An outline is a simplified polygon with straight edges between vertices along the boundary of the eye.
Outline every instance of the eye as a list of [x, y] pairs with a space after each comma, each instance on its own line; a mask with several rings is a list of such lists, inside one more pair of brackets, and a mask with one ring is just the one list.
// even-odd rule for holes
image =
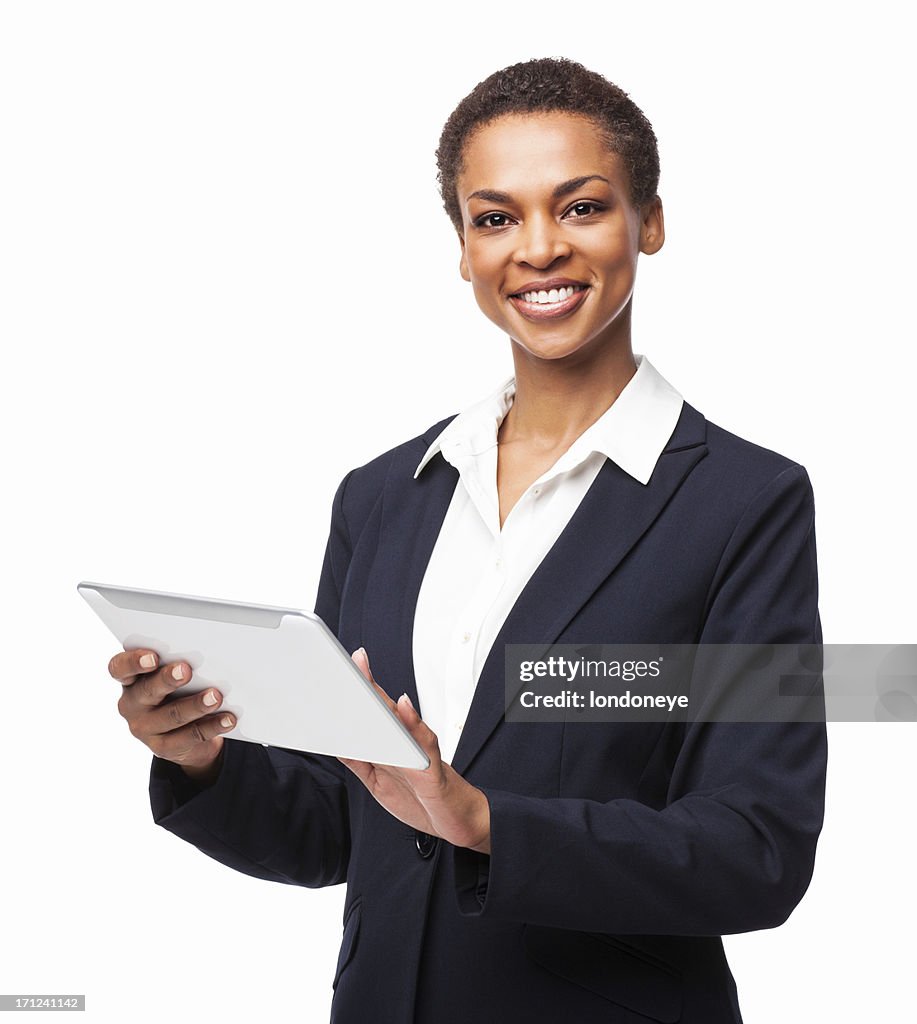
[[593, 201], [578, 201], [570, 206], [565, 212], [564, 216], [573, 219], [580, 219], [602, 211], [605, 208], [600, 204]]
[[500, 229], [509, 226], [512, 222], [511, 218], [506, 214], [495, 212], [480, 215], [473, 220], [474, 226], [479, 228]]

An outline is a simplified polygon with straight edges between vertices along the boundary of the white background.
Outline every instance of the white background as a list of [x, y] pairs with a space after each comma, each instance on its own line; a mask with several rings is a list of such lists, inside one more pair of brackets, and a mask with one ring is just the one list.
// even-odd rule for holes
[[[147, 801], [148, 756], [115, 711], [119, 687], [105, 673], [113, 642], [74, 590], [80, 578], [312, 608], [334, 488], [345, 472], [488, 392], [511, 372], [508, 342], [481, 316], [457, 270], [458, 246], [435, 192], [433, 153], [442, 123], [457, 101], [493, 69], [534, 56], [568, 55], [603, 73], [634, 95], [659, 134], [668, 240], [662, 253], [642, 262], [635, 302], [635, 343], [707, 418], [806, 464], [815, 485], [825, 640], [836, 642], [914, 642], [912, 234], [914, 230], [911, 55], [898, 5], [653, 3], [400, 5], [206, 2], [6, 2], [0, 6], [0, 304], [3, 495], [3, 695], [0, 992], [86, 992], [92, 1021], [211, 1020], [226, 1011], [301, 1021], [326, 1020], [344, 889], [311, 891], [238, 876], [152, 824]], [[912, 1012], [913, 814], [914, 725], [832, 726], [828, 813], [811, 890], [780, 930], [727, 939], [747, 1022], [895, 1020]]]

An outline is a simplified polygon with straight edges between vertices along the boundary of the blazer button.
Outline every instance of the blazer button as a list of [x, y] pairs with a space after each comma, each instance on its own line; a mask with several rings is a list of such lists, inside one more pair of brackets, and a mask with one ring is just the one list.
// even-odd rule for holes
[[426, 859], [431, 858], [436, 849], [438, 838], [425, 833], [415, 830], [415, 846], [421, 858]]

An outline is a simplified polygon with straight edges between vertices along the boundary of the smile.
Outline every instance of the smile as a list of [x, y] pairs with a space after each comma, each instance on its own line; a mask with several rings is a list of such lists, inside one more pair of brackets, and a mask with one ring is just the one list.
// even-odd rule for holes
[[527, 319], [534, 320], [551, 319], [568, 315], [578, 307], [586, 296], [588, 286], [576, 284], [537, 290], [528, 290], [511, 295], [509, 299], [518, 312]]

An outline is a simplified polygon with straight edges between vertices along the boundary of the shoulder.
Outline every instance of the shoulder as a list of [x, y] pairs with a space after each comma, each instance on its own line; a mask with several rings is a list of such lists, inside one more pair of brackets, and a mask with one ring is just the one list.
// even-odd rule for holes
[[433, 424], [417, 435], [375, 457], [368, 462], [351, 470], [345, 477], [338, 490], [338, 496], [345, 519], [352, 523], [365, 522], [380, 496], [388, 486], [406, 485], [413, 480], [415, 471], [427, 450], [456, 414], [452, 414]]
[[766, 477], [788, 469], [801, 468], [800, 464], [784, 455], [746, 439], [722, 427], [706, 418], [702, 413], [685, 401], [677, 425], [665, 448], [665, 452], [682, 450], [700, 445], [705, 446], [712, 459], [711, 465], [726, 471], [744, 467], [747, 476]]
[[811, 484], [805, 467], [787, 456], [746, 439], [708, 420], [695, 408], [685, 403], [677, 426], [664, 453], [681, 451], [689, 447], [702, 447], [703, 454], [686, 483], [691, 494], [702, 494], [724, 518], [735, 520], [748, 508], [774, 497], [792, 495], [811, 504]]

